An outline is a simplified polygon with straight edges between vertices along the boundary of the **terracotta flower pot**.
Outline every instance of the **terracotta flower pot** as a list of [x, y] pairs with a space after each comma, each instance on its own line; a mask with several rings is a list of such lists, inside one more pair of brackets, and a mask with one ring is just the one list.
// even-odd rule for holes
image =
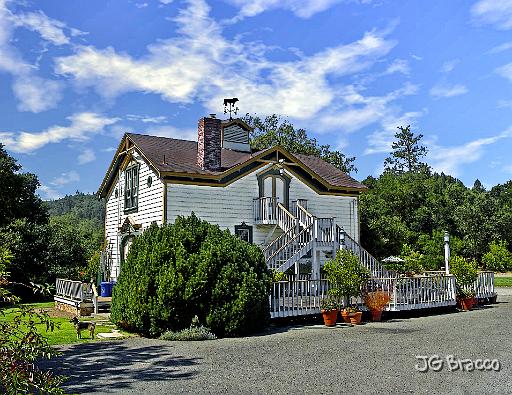
[[342, 318], [345, 323], [350, 323], [349, 313], [345, 310], [342, 310], [341, 313]]
[[336, 325], [338, 310], [336, 309], [332, 309], [334, 310], [321, 310], [325, 326], [331, 327]]
[[372, 321], [376, 322], [380, 322], [382, 318], [382, 310], [374, 309], [375, 310], [371, 310], [372, 320]]
[[465, 311], [471, 310], [473, 306], [475, 298], [471, 297], [466, 297], [464, 298], [458, 298], [458, 303], [460, 308]]
[[353, 325], [357, 325], [361, 323], [362, 317], [362, 313], [363, 312], [359, 311], [354, 313], [349, 313], [350, 323]]

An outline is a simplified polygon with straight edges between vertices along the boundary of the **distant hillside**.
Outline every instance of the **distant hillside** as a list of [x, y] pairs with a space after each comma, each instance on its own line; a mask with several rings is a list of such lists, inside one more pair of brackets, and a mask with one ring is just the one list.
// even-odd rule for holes
[[104, 220], [105, 209], [104, 202], [99, 200], [94, 194], [85, 194], [77, 191], [75, 195], [67, 195], [60, 199], [46, 202], [50, 216], [58, 216], [66, 214], [71, 214], [77, 218], [97, 221], [99, 224], [103, 224]]

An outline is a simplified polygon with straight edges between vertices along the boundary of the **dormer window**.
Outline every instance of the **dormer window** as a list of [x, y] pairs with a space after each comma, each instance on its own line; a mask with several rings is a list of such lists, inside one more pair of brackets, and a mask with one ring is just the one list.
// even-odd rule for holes
[[137, 209], [138, 203], [138, 176], [139, 168], [138, 164], [130, 166], [126, 169], [125, 174], [125, 211], [133, 211]]

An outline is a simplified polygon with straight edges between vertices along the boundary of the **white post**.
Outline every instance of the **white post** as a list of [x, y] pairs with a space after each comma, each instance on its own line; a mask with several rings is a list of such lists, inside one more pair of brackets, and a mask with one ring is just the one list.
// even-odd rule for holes
[[450, 274], [449, 270], [450, 250], [449, 241], [450, 239], [449, 234], [446, 230], [445, 232], [444, 237], [444, 242], [445, 262], [445, 269], [446, 275], [449, 275]]

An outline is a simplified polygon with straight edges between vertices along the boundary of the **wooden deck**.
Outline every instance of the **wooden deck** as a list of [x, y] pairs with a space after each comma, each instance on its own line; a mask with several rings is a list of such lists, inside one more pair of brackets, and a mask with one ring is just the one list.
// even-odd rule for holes
[[[431, 272], [425, 275], [407, 278], [387, 277], [371, 279], [373, 285], [390, 293], [391, 299], [385, 311], [401, 311], [456, 306], [455, 278], [451, 275], [435, 274]], [[328, 280], [293, 279], [289, 281], [273, 282], [269, 299], [271, 311], [271, 318], [311, 315], [320, 313], [320, 302], [328, 296]], [[494, 272], [480, 272], [477, 280], [473, 286], [476, 292], [476, 297], [480, 300], [488, 300], [495, 296], [494, 285]], [[363, 300], [357, 300], [358, 304], [364, 309]]]

